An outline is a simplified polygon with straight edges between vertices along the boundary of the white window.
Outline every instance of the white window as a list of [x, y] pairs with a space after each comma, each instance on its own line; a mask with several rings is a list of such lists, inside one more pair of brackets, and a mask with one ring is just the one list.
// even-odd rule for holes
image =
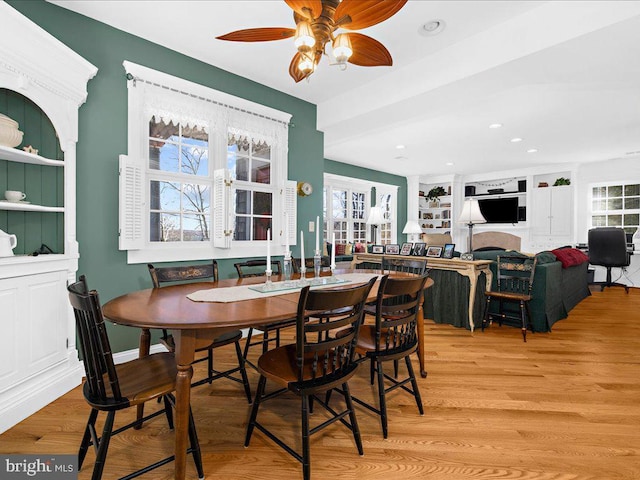
[[632, 183], [616, 182], [618, 183], [595, 184], [591, 185], [591, 227], [616, 227], [623, 228], [627, 234], [633, 234], [640, 226], [640, 184], [636, 183]]
[[128, 154], [120, 157], [120, 248], [128, 251], [128, 262], [132, 263], [257, 256], [265, 256], [267, 233], [270, 229], [274, 255], [283, 253], [285, 222], [288, 222], [289, 244], [296, 245], [296, 182], [287, 181], [288, 124], [290, 115], [128, 62], [123, 62], [129, 79]]
[[384, 192], [384, 206], [380, 203], [383, 208], [387, 222], [378, 228], [382, 228], [387, 240], [385, 243], [394, 243], [396, 236], [396, 225], [395, 214], [397, 191], [397, 187], [392, 185], [380, 184], [359, 179], [346, 177], [330, 174], [324, 174], [324, 237], [330, 239], [334, 233], [337, 243], [373, 241], [370, 231], [366, 223], [369, 214], [372, 187], [375, 187], [377, 192]]

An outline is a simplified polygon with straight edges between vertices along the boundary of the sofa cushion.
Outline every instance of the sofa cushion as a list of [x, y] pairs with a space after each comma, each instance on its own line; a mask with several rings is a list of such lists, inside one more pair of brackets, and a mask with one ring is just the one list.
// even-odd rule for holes
[[589, 260], [588, 256], [581, 251], [577, 249], [573, 248], [562, 248], [551, 251], [561, 263], [563, 268], [566, 268], [588, 262]]
[[542, 264], [551, 263], [557, 261], [556, 257], [552, 252], [548, 251], [543, 251], [536, 254], [537, 262], [538, 264]]

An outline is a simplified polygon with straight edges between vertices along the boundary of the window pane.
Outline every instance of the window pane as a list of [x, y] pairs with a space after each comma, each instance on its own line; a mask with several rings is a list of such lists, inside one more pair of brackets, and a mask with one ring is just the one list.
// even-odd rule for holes
[[615, 198], [611, 199], [611, 197], [608, 201], [607, 206], [608, 210], [617, 210], [622, 209], [622, 198]]
[[605, 227], [606, 225], [606, 216], [604, 215], [597, 215], [592, 217], [592, 223], [593, 227]]
[[254, 159], [252, 163], [251, 181], [256, 183], [269, 184], [270, 182], [270, 170], [271, 164], [268, 162], [257, 160]]
[[640, 209], [640, 197], [633, 197], [631, 198], [625, 198], [624, 201], [624, 208], [627, 209]]
[[608, 189], [608, 195], [610, 198], [613, 197], [620, 197], [622, 196], [622, 192], [623, 190], [621, 185], [616, 185], [618, 186], [609, 186]]
[[253, 213], [257, 215], [272, 215], [272, 193], [266, 192], [253, 192], [254, 205], [254, 209]]
[[150, 218], [150, 242], [169, 242], [180, 241], [180, 216], [176, 214], [155, 213], [151, 213]]
[[596, 211], [600, 211], [608, 209], [607, 208], [607, 201], [605, 200], [593, 200], [592, 210]]
[[150, 181], [150, 205], [152, 210], [167, 210], [176, 212], [180, 211], [180, 183], [157, 181]]
[[594, 199], [597, 198], [602, 198], [606, 197], [606, 187], [594, 187], [592, 190], [592, 195]]
[[347, 192], [334, 190], [333, 192], [332, 207], [333, 212], [332, 217], [335, 218], [347, 218], [347, 209], [346, 200]]
[[264, 218], [254, 217], [253, 222], [254, 237], [253, 240], [267, 240], [267, 229], [271, 228], [271, 218]]
[[209, 241], [209, 228], [206, 215], [198, 215], [188, 214], [183, 216], [183, 241]]
[[172, 172], [177, 172], [179, 163], [178, 152], [178, 146], [175, 144], [160, 142], [154, 140], [150, 140], [149, 157], [149, 168], [151, 169]]
[[183, 210], [192, 212], [209, 213], [210, 207], [210, 188], [207, 186], [196, 184], [185, 184], [183, 192]]
[[247, 214], [251, 213], [250, 194], [252, 192], [245, 190], [241, 190], [237, 189], [235, 192], [236, 204], [236, 214]]
[[236, 222], [234, 236], [234, 240], [243, 241], [250, 240], [250, 236], [251, 232], [250, 233], [251, 217], [241, 217], [236, 217]]
[[627, 196], [636, 196], [640, 195], [640, 185], [638, 184], [634, 184], [632, 185], [625, 185], [624, 188], [624, 195]]
[[622, 215], [609, 215], [608, 218], [608, 226], [622, 226]]
[[249, 181], [249, 159], [245, 158], [237, 158], [236, 162], [235, 171], [235, 175], [234, 177], [238, 180], [245, 181]]
[[624, 225], [627, 226], [638, 226], [639, 224], [640, 215], [636, 214], [625, 214], [624, 217]]
[[181, 150], [182, 156], [181, 169], [182, 173], [201, 176], [208, 176], [208, 151], [207, 144], [206, 143], [199, 145], [184, 145]]

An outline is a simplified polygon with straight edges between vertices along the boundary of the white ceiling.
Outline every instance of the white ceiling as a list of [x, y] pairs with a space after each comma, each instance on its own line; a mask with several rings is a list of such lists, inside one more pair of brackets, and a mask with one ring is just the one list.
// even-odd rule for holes
[[[295, 50], [292, 39], [259, 43], [221, 42], [214, 37], [237, 29], [272, 26], [293, 27], [292, 10], [282, 1], [168, 1], [48, 0], [54, 3], [223, 69], [318, 105], [318, 129], [324, 132], [325, 158], [401, 175], [468, 174], [552, 164], [597, 161], [640, 154], [640, 1], [439, 1], [411, 0], [392, 18], [362, 32], [382, 42], [393, 56], [394, 66], [368, 68], [352, 66], [341, 72], [324, 58], [309, 82], [294, 83], [287, 70]], [[422, 24], [436, 19], [445, 21], [446, 27], [438, 36], [419, 35]], [[502, 129], [488, 129], [491, 123], [503, 123]], [[518, 143], [509, 142], [514, 136], [524, 139]], [[406, 145], [404, 150], [395, 149], [398, 144]], [[538, 153], [526, 153], [534, 147]]]

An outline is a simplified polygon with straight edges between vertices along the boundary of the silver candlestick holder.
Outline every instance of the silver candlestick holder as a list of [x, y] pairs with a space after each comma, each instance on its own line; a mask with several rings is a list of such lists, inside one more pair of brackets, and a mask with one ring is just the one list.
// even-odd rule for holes
[[321, 267], [321, 253], [319, 249], [315, 251], [313, 259], [315, 261], [313, 262], [314, 266], [314, 278], [318, 278], [320, 277]]

